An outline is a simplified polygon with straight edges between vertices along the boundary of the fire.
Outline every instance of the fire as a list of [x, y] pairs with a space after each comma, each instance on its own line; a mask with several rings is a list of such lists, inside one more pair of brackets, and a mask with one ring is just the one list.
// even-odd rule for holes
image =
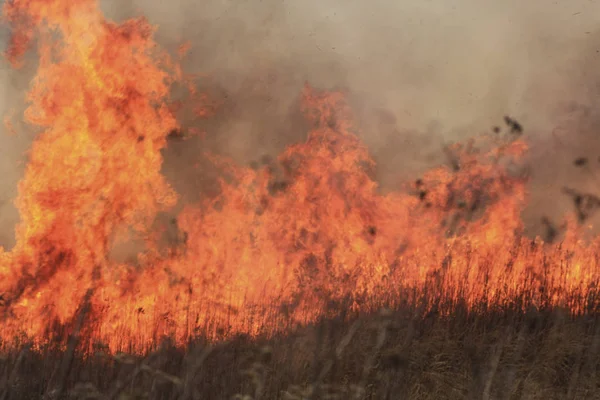
[[[583, 242], [573, 224], [560, 246], [523, 237], [520, 212], [526, 200], [526, 180], [513, 171], [527, 148], [523, 141], [486, 138], [448, 150], [453, 166], [434, 169], [403, 190], [383, 195], [371, 175], [375, 164], [354, 130], [352, 114], [341, 92], [318, 92], [307, 86], [302, 94], [302, 107], [312, 127], [305, 142], [288, 147], [274, 165], [258, 169], [243, 167], [216, 155], [210, 157], [222, 172], [220, 195], [200, 204], [187, 206], [177, 219], [182, 241], [166, 255], [159, 251], [149, 227], [156, 215], [177, 203], [177, 196], [161, 173], [161, 153], [169, 133], [178, 127], [169, 99], [169, 85], [183, 78], [179, 67], [152, 41], [153, 28], [142, 18], [119, 25], [105, 20], [93, 0], [14, 0], [5, 4], [4, 14], [14, 26], [8, 57], [15, 66], [33, 41], [37, 40], [41, 63], [28, 99], [27, 121], [40, 127], [16, 201], [21, 216], [15, 249], [0, 252], [0, 269], [4, 319], [0, 337], [6, 346], [22, 334], [40, 344], [73, 325], [85, 313], [87, 343], [104, 342], [113, 350], [142, 351], [168, 334], [180, 344], [200, 333], [219, 338], [236, 333], [270, 333], [318, 318], [343, 306], [358, 312], [409, 302], [446, 314], [461, 305], [475, 311], [502, 307], [563, 306], [575, 313], [596, 312], [600, 303], [595, 294], [600, 273], [597, 262], [599, 240]], [[137, 265], [117, 264], [107, 257], [113, 242], [125, 239], [129, 227], [147, 236], [148, 245]]]
[[[8, 54], [11, 61], [16, 65], [31, 39], [37, 38], [41, 53], [39, 69], [28, 98], [30, 103], [26, 113], [27, 121], [40, 127], [42, 131], [31, 149], [30, 158], [16, 203], [22, 220], [16, 230], [17, 244], [11, 253], [2, 283], [5, 300], [10, 306], [11, 320], [34, 336], [41, 336], [48, 327], [44, 316], [65, 323], [75, 314], [87, 290], [97, 286], [94, 282], [110, 270], [106, 257], [110, 243], [123, 227], [131, 226], [142, 231], [158, 211], [175, 204], [176, 196], [160, 173], [161, 165], [160, 149], [165, 146], [167, 135], [177, 124], [166, 103], [170, 83], [179, 71], [164, 70], [172, 65], [164, 54], [157, 53], [151, 38], [152, 27], [141, 18], [118, 25], [105, 21], [94, 1], [14, 1], [5, 3], [4, 13], [14, 25], [14, 32]], [[63, 37], [60, 44], [50, 40], [57, 32]]]

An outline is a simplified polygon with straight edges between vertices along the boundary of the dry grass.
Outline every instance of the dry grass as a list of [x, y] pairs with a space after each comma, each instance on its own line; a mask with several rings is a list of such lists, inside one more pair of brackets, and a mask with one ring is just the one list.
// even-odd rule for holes
[[325, 320], [299, 330], [267, 339], [254, 340], [241, 336], [225, 342], [211, 344], [198, 338], [185, 349], [177, 349], [165, 340], [160, 348], [141, 358], [125, 354], [109, 355], [98, 346], [96, 353], [87, 357], [50, 348], [35, 351], [28, 346], [4, 355], [0, 363], [0, 388], [3, 400], [49, 398], [100, 399], [455, 399], [600, 399], [600, 323], [596, 316], [571, 317], [561, 310], [520, 312], [508, 310], [485, 313], [469, 313], [459, 308], [449, 318], [430, 314], [423, 315], [409, 307], [375, 314]]

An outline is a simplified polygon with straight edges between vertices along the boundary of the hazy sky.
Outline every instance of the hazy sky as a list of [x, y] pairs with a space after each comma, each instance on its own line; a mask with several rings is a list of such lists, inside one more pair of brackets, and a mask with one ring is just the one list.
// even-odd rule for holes
[[[178, 169], [204, 148], [221, 151], [244, 163], [281, 150], [286, 144], [303, 139], [305, 132], [298, 122], [297, 97], [305, 81], [322, 88], [342, 87], [348, 89], [362, 127], [362, 135], [379, 164], [379, 178], [385, 186], [394, 183], [398, 177], [406, 177], [440, 161], [440, 147], [446, 142], [471, 136], [498, 124], [505, 113], [515, 116], [525, 127], [533, 146], [531, 160], [535, 167], [532, 199], [534, 220], [542, 212], [554, 213], [566, 210], [570, 202], [558, 192], [563, 183], [600, 192], [599, 183], [575, 170], [571, 162], [574, 155], [600, 155], [598, 97], [600, 90], [600, 1], [588, 0], [551, 1], [547, 0], [418, 0], [404, 1], [380, 0], [230, 0], [141, 0], [137, 1], [109, 0], [100, 2], [108, 16], [118, 20], [135, 15], [146, 15], [158, 28], [159, 41], [169, 47], [189, 39], [193, 47], [185, 65], [187, 71], [205, 74], [205, 91], [225, 102], [222, 111], [213, 121], [204, 124], [208, 142], [168, 153], [166, 170]], [[0, 110], [3, 115], [14, 108], [17, 137], [1, 131], [0, 152], [0, 245], [12, 245], [12, 230], [17, 217], [11, 204], [22, 169], [23, 154], [34, 136], [18, 123], [32, 69], [15, 72], [2, 63], [0, 78], [4, 93], [0, 100]], [[555, 196], [551, 202], [546, 199], [549, 192]]]

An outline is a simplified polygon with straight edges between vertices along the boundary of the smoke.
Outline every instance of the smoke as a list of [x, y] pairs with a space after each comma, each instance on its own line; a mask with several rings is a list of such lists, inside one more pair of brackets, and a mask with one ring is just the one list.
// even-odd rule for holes
[[[205, 188], [209, 179], [197, 180], [198, 171], [189, 168], [204, 150], [225, 154], [244, 164], [260, 160], [263, 155], [275, 156], [287, 145], [304, 139], [306, 131], [296, 103], [301, 89], [306, 80], [316, 87], [348, 89], [361, 129], [361, 136], [378, 162], [378, 178], [385, 189], [443, 161], [442, 145], [488, 131], [507, 113], [522, 123], [532, 145], [532, 205], [525, 215], [533, 227], [543, 213], [554, 215], [570, 209], [570, 199], [560, 194], [560, 188], [566, 184], [586, 190], [600, 189], [600, 181], [573, 166], [572, 159], [583, 154], [595, 160], [600, 154], [598, 104], [600, 73], [600, 3], [587, 0], [573, 0], [566, 2], [531, 1], [451, 0], [407, 1], [307, 0], [301, 1], [263, 0], [259, 1], [219, 0], [128, 1], [106, 0], [100, 3], [108, 17], [117, 20], [144, 14], [158, 28], [158, 40], [170, 49], [187, 40], [192, 46], [184, 65], [187, 72], [200, 74], [199, 87], [221, 105], [215, 118], [204, 121], [183, 120], [184, 125], [195, 125], [206, 131], [206, 139], [173, 143], [166, 153], [165, 172], [186, 199], [193, 200], [194, 194]], [[0, 144], [3, 201], [13, 199], [22, 167], [17, 165], [32, 135], [7, 136], [4, 132]], [[21, 109], [29, 71], [9, 72], [4, 64], [1, 77], [5, 93], [0, 109], [4, 115], [9, 108]], [[10, 245], [15, 216], [13, 207], [0, 202], [0, 244]]]
[[[29, 82], [33, 77], [37, 64], [32, 57], [26, 65], [18, 71], [14, 71], [10, 65], [4, 60], [0, 61], [0, 85], [2, 92], [0, 99], [0, 214], [0, 246], [7, 247], [14, 245], [14, 227], [20, 218], [12, 201], [16, 198], [18, 181], [22, 178], [27, 160], [26, 153], [35, 135], [34, 129], [23, 122], [23, 113], [25, 109], [26, 93], [29, 87]], [[0, 25], [0, 50], [4, 51], [9, 35], [7, 26]], [[4, 5], [4, 1], [0, 1], [0, 5]]]

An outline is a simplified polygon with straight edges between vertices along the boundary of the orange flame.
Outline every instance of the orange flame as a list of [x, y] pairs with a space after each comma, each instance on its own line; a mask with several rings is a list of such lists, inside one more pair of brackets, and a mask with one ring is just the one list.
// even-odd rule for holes
[[[522, 141], [500, 142], [491, 138], [450, 149], [455, 167], [434, 169], [406, 190], [382, 196], [371, 174], [375, 164], [354, 131], [351, 112], [341, 92], [319, 93], [306, 86], [303, 95], [303, 110], [313, 127], [306, 142], [288, 147], [275, 165], [256, 170], [239, 166], [221, 157], [210, 156], [223, 172], [219, 197], [185, 209], [177, 219], [183, 242], [165, 258], [149, 240], [149, 249], [140, 256], [140, 266], [119, 265], [106, 258], [111, 245], [130, 226], [145, 234], [157, 213], [175, 204], [177, 197], [160, 172], [167, 134], [178, 126], [167, 101], [170, 84], [182, 76], [178, 66], [155, 47], [150, 26], [143, 18], [118, 25], [105, 20], [93, 0], [12, 0], [3, 9], [14, 29], [8, 56], [16, 66], [34, 38], [38, 40], [41, 60], [25, 119], [43, 129], [33, 146], [17, 200], [21, 218], [14, 250], [0, 253], [0, 270], [4, 317], [0, 338], [8, 345], [22, 333], [39, 344], [55, 335], [57, 326], [69, 326], [87, 301], [91, 309], [86, 339], [107, 343], [112, 350], [142, 351], [167, 334], [182, 343], [198, 333], [217, 337], [240, 332], [256, 334], [289, 328], [292, 324], [312, 321], [341, 306], [361, 311], [412, 300], [445, 314], [462, 304], [473, 310], [510, 306], [566, 306], [575, 314], [597, 310], [600, 303], [594, 296], [599, 278], [597, 259], [599, 240], [585, 244], [572, 227], [560, 247], [524, 238], [519, 214], [525, 201], [526, 182], [510, 171], [527, 147]], [[52, 40], [55, 30], [61, 34], [61, 44]]]
[[[2, 289], [9, 294], [12, 317], [28, 333], [38, 336], [47, 328], [42, 316], [64, 323], [74, 314], [94, 277], [107, 268], [106, 255], [113, 236], [125, 225], [142, 230], [158, 211], [175, 203], [176, 196], [160, 173], [161, 165], [160, 149], [165, 146], [167, 133], [178, 125], [165, 104], [172, 76], [158, 65], [171, 66], [163, 54], [157, 53], [151, 40], [152, 28], [142, 18], [118, 25], [104, 21], [94, 1], [37, 1], [7, 1], [3, 10], [15, 27], [8, 56], [16, 64], [37, 32], [41, 56], [38, 73], [28, 97], [30, 104], [26, 112], [27, 121], [44, 129], [32, 147], [24, 179], [20, 183], [17, 204], [22, 220], [17, 229], [17, 244], [3, 270]], [[62, 47], [50, 41], [53, 29], [62, 35]]]

